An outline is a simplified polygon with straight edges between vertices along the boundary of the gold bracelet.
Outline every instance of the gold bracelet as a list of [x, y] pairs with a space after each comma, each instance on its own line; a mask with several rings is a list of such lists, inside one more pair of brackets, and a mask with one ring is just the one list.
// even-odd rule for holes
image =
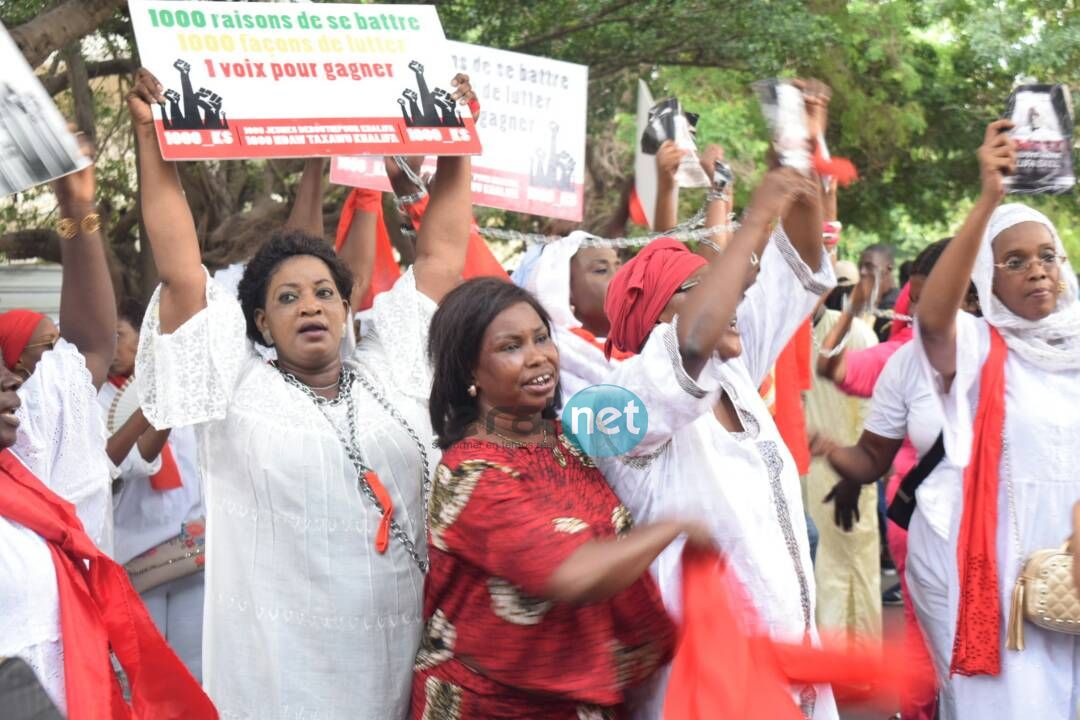
[[78, 232], [78, 226], [75, 220], [71, 218], [63, 218], [58, 222], [56, 230], [62, 239], [67, 240], [75, 238]]
[[85, 216], [77, 223], [73, 218], [63, 218], [58, 222], [56, 230], [63, 240], [70, 240], [75, 238], [81, 230], [82, 234], [87, 235], [95, 233], [99, 231], [101, 227], [100, 217], [98, 213], [90, 213]]

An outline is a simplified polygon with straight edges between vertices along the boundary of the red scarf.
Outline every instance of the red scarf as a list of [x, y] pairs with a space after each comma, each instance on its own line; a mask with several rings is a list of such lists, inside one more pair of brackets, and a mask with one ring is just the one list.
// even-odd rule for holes
[[894, 697], [910, 673], [904, 669], [912, 667], [902, 647], [874, 650], [862, 649], [845, 638], [832, 649], [811, 646], [805, 643], [782, 643], [752, 631], [758, 616], [746, 593], [724, 561], [715, 555], [689, 551], [683, 553], [683, 622], [667, 689], [664, 711], [664, 720], [714, 720], [718, 718], [766, 718], [770, 720], [801, 720], [802, 715], [792, 698], [792, 686], [823, 684], [862, 690], [860, 699]]
[[[219, 717], [214, 706], [156, 628], [123, 568], [104, 555], [86, 534], [73, 506], [53, 493], [7, 449], [0, 452], [0, 515], [34, 532], [47, 542], [55, 566], [64, 657], [65, 690], [69, 720], [205, 720]], [[110, 650], [116, 655], [130, 682], [132, 705], [126, 704], [110, 661]]]
[[707, 262], [704, 258], [689, 251], [682, 243], [670, 238], [658, 238], [650, 243], [633, 258], [620, 268], [611, 281], [606, 294], [604, 309], [611, 323], [611, 329], [605, 345], [605, 352], [610, 358], [615, 350], [635, 353], [640, 351], [668, 302], [682, 283]]
[[[161, 465], [159, 471], [150, 477], [150, 483], [153, 489], [160, 492], [176, 489], [182, 487], [182, 479], [175, 458], [171, 449], [171, 445], [167, 442], [160, 451]], [[107, 380], [118, 389], [122, 389], [127, 383], [129, 378], [122, 376], [110, 375]]]
[[13, 371], [32, 336], [37, 326], [46, 316], [31, 310], [23, 309], [16, 309], [0, 314], [0, 352], [3, 356], [3, 361], [9, 370]]
[[960, 591], [959, 610], [950, 673], [970, 676], [999, 674], [1001, 659], [1000, 627], [1002, 614], [998, 585], [997, 554], [996, 549], [999, 473], [1005, 415], [1005, 363], [1008, 353], [1006, 344], [997, 330], [991, 326], [989, 353], [981, 372], [979, 398], [973, 432], [971, 460], [964, 472], [963, 489], [963, 507], [957, 551]]

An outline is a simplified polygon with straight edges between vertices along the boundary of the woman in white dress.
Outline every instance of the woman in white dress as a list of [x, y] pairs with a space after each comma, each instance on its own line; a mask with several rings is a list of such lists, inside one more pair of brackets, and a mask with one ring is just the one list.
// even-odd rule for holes
[[[960, 518], [952, 530], [953, 550], [940, 554], [943, 565], [951, 553], [959, 565], [949, 579], [959, 616], [938, 618], [954, 627], [927, 627], [931, 635], [954, 633], [949, 682], [956, 718], [1074, 718], [1080, 695], [1080, 640], [1024, 623], [1025, 650], [1007, 650], [1005, 640], [1015, 582], [1024, 560], [1034, 551], [1060, 546], [1071, 533], [1070, 511], [1080, 492], [1080, 311], [1076, 279], [1053, 224], [1043, 215], [1020, 203], [1001, 205], [1004, 175], [1015, 170], [1015, 146], [1006, 133], [1013, 123], [1001, 119], [989, 125], [979, 155], [982, 192], [964, 224], [928, 277], [917, 313], [919, 339], [928, 375], [943, 406], [945, 449], [948, 459], [964, 470]], [[983, 318], [958, 313], [969, 278], [976, 284]]]
[[[705, 522], [756, 606], [763, 628], [781, 640], [814, 639], [814, 584], [798, 473], [757, 388], [787, 341], [834, 282], [831, 266], [822, 245], [820, 181], [788, 169], [770, 170], [725, 251], [709, 262], [672, 240], [657, 240], [624, 266], [609, 287], [606, 305], [613, 329], [608, 340], [618, 349], [641, 353], [621, 363], [607, 381], [634, 392], [648, 412], [647, 429], [641, 441], [628, 455], [595, 459], [634, 518], [646, 524], [664, 518]], [[676, 541], [652, 565], [668, 609], [680, 616], [682, 542]], [[836, 719], [838, 715], [829, 687], [794, 687], [792, 696], [807, 718]], [[668, 670], [658, 673], [635, 717], [661, 718]], [[784, 228], [768, 231], [778, 217], [783, 217]]]
[[[419, 235], [415, 265], [374, 304], [373, 327], [354, 349], [349, 341], [351, 275], [326, 242], [297, 231], [276, 234], [249, 262], [239, 288], [240, 302], [209, 279], [200, 261], [198, 238], [174, 167], [162, 160], [155, 139], [152, 104], [160, 101], [163, 87], [143, 69], [128, 100], [140, 147], [143, 213], [162, 284], [152, 298], [141, 336], [137, 367], [144, 413], [157, 428], [198, 425], [200, 460], [208, 516], [203, 665], [204, 681], [223, 718], [296, 718], [393, 720], [407, 716], [413, 664], [422, 629], [421, 604], [426, 567], [425, 496], [436, 462], [427, 410], [431, 374], [425, 356], [429, 322], [438, 301], [459, 281], [471, 216], [469, 158], [441, 157], [427, 221]], [[455, 99], [471, 99], [467, 76], [457, 76]], [[277, 362], [266, 362], [255, 349], [257, 344], [275, 348]]]

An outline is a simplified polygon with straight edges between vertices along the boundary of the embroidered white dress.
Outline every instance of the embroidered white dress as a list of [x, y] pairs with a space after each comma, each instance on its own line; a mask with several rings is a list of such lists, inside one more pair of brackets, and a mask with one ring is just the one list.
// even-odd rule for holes
[[[54, 349], [43, 354], [32, 376], [17, 391], [22, 403], [16, 414], [20, 421], [16, 444], [11, 448], [16, 457], [49, 488], [73, 504], [88, 535], [107, 553], [112, 550], [111, 479], [105, 448], [105, 429], [89, 370], [76, 347], [61, 338]], [[0, 517], [0, 657], [20, 657], [28, 663], [57, 707], [66, 713], [57, 583], [52, 558], [42, 537], [21, 526]]]
[[[206, 689], [224, 718], [331, 720], [396, 720], [407, 716], [413, 664], [421, 633], [423, 575], [401, 541], [392, 536], [386, 554], [377, 554], [374, 544], [381, 513], [359, 488], [357, 473], [335, 431], [318, 407], [258, 354], [245, 336], [245, 323], [237, 300], [211, 280], [207, 283], [207, 306], [170, 335], [160, 335], [157, 293], [144, 322], [137, 365], [144, 413], [158, 428], [197, 424], [207, 515], [207, 548], [203, 669]], [[417, 291], [410, 271], [375, 300], [372, 331], [363, 338], [349, 362], [373, 383], [419, 435], [433, 470], [437, 463], [427, 411], [431, 375], [424, 352], [434, 302]], [[356, 442], [395, 503], [394, 518], [426, 558], [425, 515], [422, 500], [423, 467], [417, 442], [358, 381], [350, 390], [356, 406]], [[348, 434], [347, 403], [342, 400], [325, 408], [339, 431]]]
[[[1075, 636], [1052, 632], [1025, 623], [1025, 649], [1021, 652], [1003, 649], [1014, 584], [1024, 559], [1035, 550], [1060, 546], [1071, 533], [1071, 508], [1080, 496], [1080, 368], [1051, 372], [1038, 368], [1012, 350], [1005, 363], [1005, 457], [1001, 461], [998, 497], [997, 545], [1002, 621], [1000, 636], [1003, 650], [1000, 676], [951, 677], [942, 709], [942, 718], [1036, 718], [1048, 720], [1074, 720], [1080, 700], [1080, 640]], [[946, 455], [957, 467], [965, 467], [970, 458], [981, 371], [989, 350], [989, 327], [984, 319], [959, 313], [956, 325], [956, 374], [948, 393], [938, 393], [944, 412], [944, 432]], [[935, 550], [936, 566], [950, 573], [949, 613], [926, 617], [928, 634], [953, 641], [959, 590], [954, 560], [950, 567], [948, 557], [955, 558], [959, 511], [957, 507], [948, 548]], [[920, 348], [919, 354], [929, 383], [938, 392], [942, 384]], [[1011, 479], [1015, 504], [1015, 526], [1007, 489]]]
[[[815, 275], [801, 260], [779, 227], [762, 256], [760, 275], [739, 306], [737, 316], [744, 350], [741, 356], [724, 362], [714, 357], [695, 382], [683, 370], [674, 323], [655, 327], [641, 354], [620, 363], [607, 381], [636, 393], [649, 413], [645, 439], [626, 457], [596, 459], [603, 472], [638, 524], [668, 519], [696, 519], [708, 526], [755, 605], [764, 628], [779, 639], [800, 641], [808, 634], [816, 639], [814, 616], [814, 579], [797, 469], [757, 389], [792, 334], [835, 281], [828, 258], [823, 253], [820, 271]], [[681, 541], [674, 542], [657, 558], [652, 567], [666, 604], [675, 617], [681, 614]], [[806, 716], [821, 720], [837, 718], [837, 710], [829, 686], [793, 688], [793, 694]], [[661, 718], [668, 669], [657, 673], [635, 718]], [[731, 398], [745, 431], [733, 434], [723, 428], [712, 413], [721, 389]]]

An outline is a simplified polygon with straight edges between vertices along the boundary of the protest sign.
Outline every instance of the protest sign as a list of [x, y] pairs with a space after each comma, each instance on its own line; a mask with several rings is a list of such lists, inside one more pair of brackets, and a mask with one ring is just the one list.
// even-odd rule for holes
[[[484, 153], [473, 161], [473, 202], [479, 205], [576, 221], [582, 219], [588, 70], [585, 66], [458, 42], [447, 42], [457, 72], [466, 72], [483, 108], [475, 124], [483, 139]], [[331, 182], [385, 191], [390, 190], [382, 161], [361, 157], [335, 157], [331, 167]], [[429, 162], [424, 171], [434, 171], [434, 162]]]
[[1076, 183], [1072, 158], [1073, 121], [1069, 90], [1065, 85], [1027, 84], [1015, 88], [1009, 97], [1005, 116], [1015, 124], [1009, 134], [1016, 144], [1017, 157], [1016, 171], [1003, 179], [1007, 192], [1018, 194], [1062, 194], [1070, 191]]
[[86, 167], [91, 162], [81, 154], [77, 141], [67, 128], [67, 124], [4, 27], [0, 24], [0, 67], [4, 67], [3, 76], [0, 80], [0, 197], [18, 192]]
[[175, 2], [168, 0], [129, 0], [130, 12], [142, 62], [166, 88], [156, 124], [162, 155], [168, 160], [323, 156], [345, 154], [413, 154], [452, 155], [480, 153], [480, 144], [469, 109], [452, 101], [454, 69], [435, 7], [407, 5]]
[[639, 78], [638, 89], [636, 126], [634, 192], [650, 228], [654, 227], [654, 217], [657, 194], [657, 175], [655, 155], [645, 154], [640, 141], [644, 134], [649, 122], [649, 113], [655, 103], [647, 85]]

